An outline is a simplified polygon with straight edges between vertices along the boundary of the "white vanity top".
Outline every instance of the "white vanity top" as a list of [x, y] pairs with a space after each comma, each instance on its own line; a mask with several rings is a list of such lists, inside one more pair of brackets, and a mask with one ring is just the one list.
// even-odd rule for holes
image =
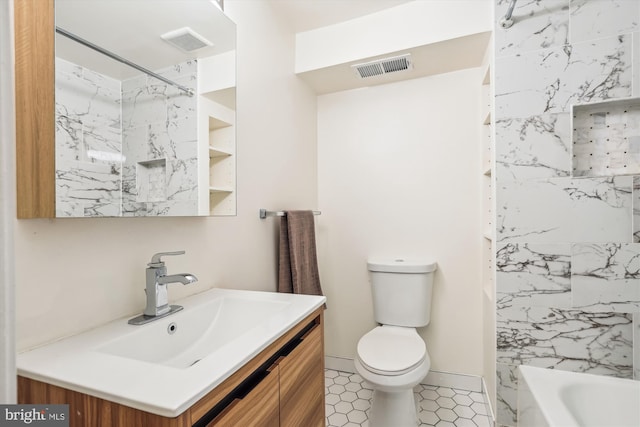
[[166, 417], [178, 416], [296, 324], [325, 303], [326, 297], [317, 296], [220, 289], [214, 289], [174, 302], [185, 307], [182, 311], [141, 326], [128, 325], [126, 317], [98, 328], [19, 354], [17, 358], [18, 375], [77, 391]]

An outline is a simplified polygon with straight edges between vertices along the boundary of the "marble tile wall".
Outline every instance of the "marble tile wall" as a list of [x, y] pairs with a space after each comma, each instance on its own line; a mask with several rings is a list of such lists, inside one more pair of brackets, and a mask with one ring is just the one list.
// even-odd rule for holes
[[[126, 157], [123, 170], [123, 216], [197, 215], [198, 200], [197, 183], [197, 148], [196, 97], [190, 97], [178, 89], [147, 75], [142, 75], [122, 82], [123, 150]], [[188, 61], [155, 72], [195, 91], [197, 79], [196, 61]]]
[[[619, 174], [625, 167], [602, 174], [584, 173], [584, 166], [574, 172], [574, 154], [571, 106], [639, 95], [640, 2], [623, 0], [535, 0], [517, 2], [513, 15], [516, 23], [508, 30], [495, 25], [495, 46], [496, 220], [496, 245], [497, 421], [499, 425], [515, 426], [517, 422], [517, 367], [521, 364], [620, 377], [640, 379], [640, 177]], [[510, 0], [496, 0], [496, 21], [505, 14]]]
[[55, 70], [56, 100], [56, 217], [119, 216], [121, 211], [121, 183], [122, 161], [121, 120], [121, 82], [62, 59], [56, 58]]
[[[56, 217], [197, 215], [197, 140], [196, 97], [189, 97], [179, 90], [147, 75], [141, 75], [122, 82], [56, 57]], [[196, 61], [189, 61], [159, 71], [157, 73], [195, 90], [197, 78]]]

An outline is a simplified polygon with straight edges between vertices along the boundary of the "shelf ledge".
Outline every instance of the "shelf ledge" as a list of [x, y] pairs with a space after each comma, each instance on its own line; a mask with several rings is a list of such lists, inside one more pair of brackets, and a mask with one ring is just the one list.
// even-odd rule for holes
[[235, 190], [232, 189], [220, 187], [209, 187], [209, 192], [212, 193], [231, 193]]
[[232, 153], [228, 151], [213, 147], [209, 146], [209, 156], [210, 158], [219, 157], [227, 157], [232, 155]]

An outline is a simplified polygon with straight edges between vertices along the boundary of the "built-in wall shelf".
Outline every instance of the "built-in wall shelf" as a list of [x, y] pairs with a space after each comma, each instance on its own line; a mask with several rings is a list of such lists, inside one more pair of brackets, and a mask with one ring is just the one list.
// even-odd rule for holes
[[496, 390], [495, 345], [496, 336], [495, 329], [495, 290], [495, 253], [496, 245], [494, 241], [495, 231], [495, 158], [494, 123], [495, 118], [494, 103], [494, 91], [492, 75], [494, 71], [490, 65], [494, 63], [493, 36], [488, 44], [483, 59], [483, 66], [479, 68], [480, 99], [478, 123], [480, 134], [480, 147], [481, 155], [478, 161], [482, 176], [479, 177], [481, 197], [480, 201], [481, 217], [480, 236], [481, 252], [481, 284], [483, 293], [482, 304], [482, 340], [485, 351], [485, 361], [483, 365], [483, 383], [491, 405], [496, 408]]
[[485, 297], [488, 301], [488, 302], [493, 303], [493, 298], [494, 300], [492, 289], [486, 287], [482, 289]]
[[489, 84], [484, 84], [481, 89], [481, 98], [482, 102], [481, 105], [481, 109], [482, 125], [491, 125], [491, 99], [490, 94], [491, 88]]
[[236, 142], [235, 111], [231, 110], [229, 106], [215, 101], [205, 93], [200, 96], [201, 121], [204, 128], [198, 137], [202, 139], [203, 151], [208, 153], [208, 158], [202, 165], [202, 174], [200, 178], [208, 191], [203, 194], [206, 204], [203, 208], [212, 216], [228, 216], [236, 214]]
[[[493, 172], [494, 164], [494, 149], [492, 115], [493, 111], [493, 91], [491, 77], [492, 48], [489, 43], [483, 62], [485, 66], [481, 68], [480, 107], [480, 126], [481, 134], [480, 145], [481, 153], [480, 164], [482, 175], [481, 179], [482, 245], [482, 283], [483, 289], [489, 301], [493, 301], [494, 285], [494, 250], [493, 231], [495, 222], [494, 217], [494, 193], [495, 189]], [[487, 337], [488, 341], [493, 337]]]
[[491, 64], [489, 63], [488, 62], [485, 66], [483, 74], [482, 85], [489, 85], [490, 83], [490, 78]]
[[231, 193], [235, 190], [230, 188], [214, 187], [209, 187], [210, 194], [211, 193]]
[[209, 157], [211, 158], [232, 156], [234, 154], [229, 151], [214, 147], [209, 146]]

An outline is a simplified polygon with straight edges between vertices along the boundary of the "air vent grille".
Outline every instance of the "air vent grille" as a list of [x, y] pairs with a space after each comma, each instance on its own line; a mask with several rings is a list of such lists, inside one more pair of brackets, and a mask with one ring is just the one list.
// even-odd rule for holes
[[184, 27], [161, 35], [161, 38], [176, 47], [184, 51], [191, 52], [208, 46], [212, 46], [214, 44], [188, 27]]
[[385, 58], [365, 63], [355, 64], [351, 66], [360, 78], [367, 78], [395, 72], [404, 71], [412, 69], [412, 64], [410, 58], [410, 54], [403, 55], [389, 58]]

